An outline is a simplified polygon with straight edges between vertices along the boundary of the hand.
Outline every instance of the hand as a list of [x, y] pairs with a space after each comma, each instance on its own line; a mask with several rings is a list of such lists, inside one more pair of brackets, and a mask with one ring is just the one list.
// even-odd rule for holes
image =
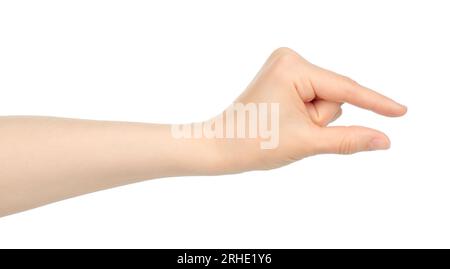
[[349, 126], [327, 127], [328, 124], [338, 118], [342, 112], [341, 105], [345, 102], [370, 110], [385, 116], [395, 117], [404, 115], [407, 111], [406, 107], [374, 91], [360, 85], [346, 77], [321, 68], [310, 63], [295, 52], [287, 48], [281, 48], [273, 52], [249, 86], [235, 102], [244, 104], [255, 103], [279, 103], [279, 145], [273, 149], [260, 149], [261, 139], [217, 139], [220, 154], [225, 158], [225, 172], [238, 172], [250, 170], [276, 168], [312, 155], [323, 153], [349, 154], [364, 151], [384, 149], [388, 149], [390, 145], [388, 137], [382, 132], [365, 127], [357, 126]]

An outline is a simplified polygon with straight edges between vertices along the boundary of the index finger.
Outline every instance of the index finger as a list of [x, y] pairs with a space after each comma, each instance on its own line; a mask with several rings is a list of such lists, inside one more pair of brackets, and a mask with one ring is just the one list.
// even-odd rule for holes
[[407, 109], [406, 107], [385, 96], [370, 89], [360, 85], [354, 81], [346, 77], [325, 69], [315, 66], [311, 78], [311, 83], [317, 96], [323, 99], [338, 102], [346, 102], [362, 108], [370, 110], [382, 115], [394, 117], [404, 115]]

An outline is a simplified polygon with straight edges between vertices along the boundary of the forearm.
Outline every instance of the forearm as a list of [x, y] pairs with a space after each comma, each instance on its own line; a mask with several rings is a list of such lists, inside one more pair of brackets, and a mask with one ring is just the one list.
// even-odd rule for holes
[[214, 174], [221, 172], [219, 158], [214, 141], [205, 139], [174, 139], [169, 125], [84, 120], [38, 117], [1, 117], [0, 125], [0, 216], [27, 209], [55, 201], [103, 189], [130, 183], [145, 179], [174, 176]]

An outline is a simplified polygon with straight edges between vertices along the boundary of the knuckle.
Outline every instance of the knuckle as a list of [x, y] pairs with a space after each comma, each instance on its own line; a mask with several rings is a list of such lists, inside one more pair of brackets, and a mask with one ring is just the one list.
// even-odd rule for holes
[[275, 50], [272, 56], [272, 63], [270, 67], [271, 72], [275, 77], [279, 79], [286, 78], [291, 78], [295, 74], [300, 62], [300, 57], [297, 53], [290, 49], [286, 48], [280, 48]]
[[340, 76], [342, 80], [343, 81], [348, 84], [352, 86], [355, 86], [359, 84], [354, 80], [347, 76], [341, 75]]
[[271, 56], [276, 57], [282, 55], [289, 55], [298, 54], [295, 51], [289, 48], [285, 47], [280, 47], [276, 49], [275, 49], [272, 54]]
[[273, 52], [271, 56], [275, 63], [281, 64], [285, 64], [290, 65], [298, 63], [301, 58], [301, 56], [293, 50], [289, 48], [284, 47], [280, 47]]
[[341, 141], [338, 148], [338, 153], [346, 155], [354, 153], [356, 149], [356, 145], [355, 140], [351, 135], [347, 135], [349, 136], [344, 137]]

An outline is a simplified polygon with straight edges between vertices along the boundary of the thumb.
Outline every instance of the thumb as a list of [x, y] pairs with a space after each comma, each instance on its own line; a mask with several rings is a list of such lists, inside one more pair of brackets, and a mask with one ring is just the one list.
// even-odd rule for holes
[[317, 141], [317, 147], [318, 153], [326, 153], [349, 154], [364, 151], [387, 149], [390, 147], [390, 139], [383, 133], [374, 129], [358, 126], [347, 126], [349, 127], [341, 126], [325, 127], [319, 129], [316, 135], [315, 141]]

